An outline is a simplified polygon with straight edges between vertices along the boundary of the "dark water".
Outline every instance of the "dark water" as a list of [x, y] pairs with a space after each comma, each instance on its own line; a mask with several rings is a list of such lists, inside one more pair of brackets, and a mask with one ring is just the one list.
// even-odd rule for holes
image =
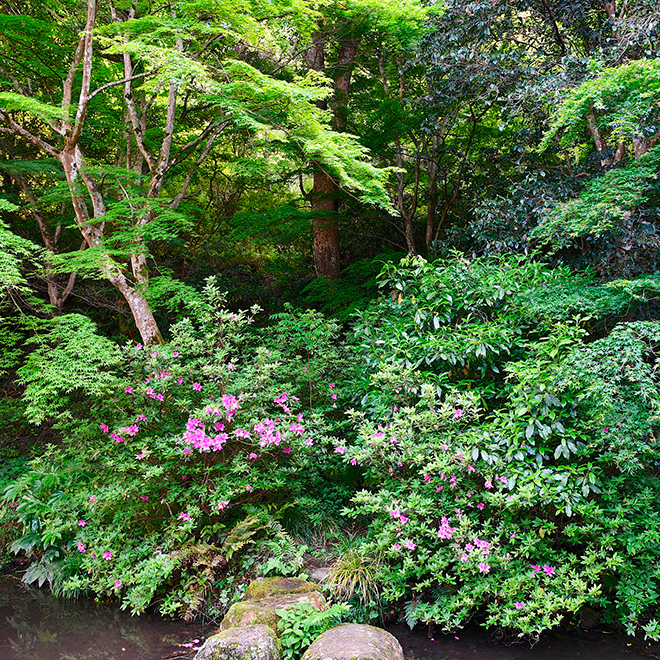
[[[190, 660], [207, 635], [212, 634], [213, 629], [204, 629], [201, 625], [167, 621], [155, 616], [132, 617], [116, 608], [87, 600], [65, 601], [53, 599], [45, 590], [25, 589], [17, 578], [0, 575], [0, 660]], [[528, 643], [511, 645], [493, 644], [484, 630], [475, 626], [451, 635], [436, 634], [434, 640], [428, 639], [424, 629], [416, 629], [411, 633], [404, 624], [387, 627], [401, 641], [406, 658], [421, 660], [632, 660], [644, 658], [660, 658], [660, 645], [653, 646], [619, 635], [596, 631], [569, 631], [548, 633], [531, 649]]]
[[167, 620], [152, 616], [133, 617], [117, 608], [99, 604], [89, 600], [71, 600], [65, 601], [53, 599], [45, 590], [24, 589], [17, 578], [0, 576], [0, 660], [187, 660], [195, 655], [195, 649], [208, 633], [199, 625]]

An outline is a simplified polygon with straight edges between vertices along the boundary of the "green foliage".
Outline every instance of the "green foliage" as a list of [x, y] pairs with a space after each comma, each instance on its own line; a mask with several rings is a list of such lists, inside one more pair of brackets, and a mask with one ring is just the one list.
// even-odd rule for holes
[[121, 355], [118, 347], [109, 340], [98, 334], [94, 323], [84, 316], [77, 314], [68, 314], [44, 322], [44, 331], [28, 340], [28, 345], [35, 347], [26, 358], [23, 366], [18, 370], [19, 382], [25, 386], [24, 397], [28, 404], [25, 413], [31, 423], [38, 424], [49, 418], [67, 419], [75, 415], [76, 404], [86, 406], [88, 397], [103, 398], [112, 388], [116, 388], [119, 382], [114, 370], [120, 363]]
[[304, 652], [320, 634], [340, 623], [351, 607], [344, 603], [335, 603], [325, 610], [319, 611], [308, 603], [301, 603], [293, 607], [283, 610], [275, 610], [279, 617], [278, 628], [281, 632], [280, 640], [282, 644], [285, 660], [300, 660]]
[[576, 238], [602, 235], [619, 227], [631, 218], [634, 213], [650, 201], [655, 205], [660, 197], [658, 174], [660, 170], [660, 147], [656, 147], [646, 154], [622, 167], [609, 170], [608, 172], [589, 181], [577, 198], [558, 204], [547, 210], [540, 224], [529, 235], [543, 242], [550, 242], [555, 250], [569, 245]]
[[[447, 631], [458, 627], [480, 609], [486, 612], [484, 623], [534, 636], [560, 622], [566, 612], [576, 612], [585, 604], [605, 608], [609, 620], [622, 623], [632, 635], [658, 609], [657, 574], [647, 563], [657, 544], [646, 545], [660, 527], [656, 484], [658, 405], [656, 351], [660, 341], [657, 321], [618, 324], [607, 337], [600, 336], [601, 321], [633, 305], [631, 289], [596, 286], [587, 279], [572, 282], [591, 296], [574, 296], [565, 281], [569, 275], [523, 259], [455, 260], [431, 265], [417, 259], [384, 269], [386, 296], [362, 316], [356, 332], [366, 369], [362, 410], [351, 413], [359, 435], [343, 456], [364, 470], [365, 489], [357, 492], [346, 515], [369, 520], [369, 531], [359, 555], [381, 559], [380, 582], [386, 602], [403, 605], [407, 621], [436, 621]], [[640, 584], [647, 584], [647, 599], [640, 598]], [[654, 299], [651, 290], [635, 304]]]
[[[300, 498], [309, 497], [309, 485], [319, 481], [319, 472], [337, 470], [331, 421], [324, 418], [324, 411], [332, 411], [329, 377], [336, 381], [342, 358], [327, 342], [338, 330], [313, 311], [296, 318], [284, 313], [270, 338], [279, 348], [270, 350], [246, 332], [256, 311], [235, 313], [223, 309], [224, 298], [210, 281], [201, 301], [189, 301], [194, 314], [171, 327], [172, 344], [148, 350], [136, 345], [120, 349], [95, 334], [91, 323], [70, 315], [58, 317], [21, 369], [31, 419], [54, 416], [65, 439], [63, 446], [46, 448], [5, 492], [6, 500], [16, 503], [15, 512], [24, 532], [12, 543], [13, 552], [25, 552], [34, 559], [25, 580], [51, 584], [56, 593], [67, 595], [90, 593], [121, 598], [122, 606], [139, 613], [157, 599], [164, 614], [192, 617], [209, 602], [215, 584], [222, 592], [217, 598], [227, 605], [245, 572], [295, 574], [300, 570], [305, 547], [290, 537], [278, 519]], [[306, 405], [310, 395], [321, 404], [311, 409]], [[281, 344], [284, 332], [294, 340]]]
[[642, 139], [656, 132], [656, 126], [660, 117], [658, 106], [660, 99], [660, 64], [657, 59], [642, 59], [623, 65], [597, 71], [595, 76], [570, 92], [553, 117], [552, 127], [543, 140], [541, 148], [547, 148], [553, 138], [561, 131], [562, 143], [572, 149], [581, 142], [591, 113], [597, 112], [599, 124], [617, 141], [623, 140]]

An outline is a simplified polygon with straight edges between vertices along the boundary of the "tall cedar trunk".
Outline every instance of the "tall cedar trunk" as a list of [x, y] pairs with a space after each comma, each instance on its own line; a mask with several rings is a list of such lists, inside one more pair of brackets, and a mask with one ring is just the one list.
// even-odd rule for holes
[[[314, 261], [317, 275], [337, 279], [340, 275], [340, 242], [337, 216], [339, 208], [338, 199], [338, 186], [331, 176], [316, 164], [311, 199], [311, 210], [320, 212], [318, 216], [313, 216], [312, 224]], [[331, 105], [333, 113], [333, 122], [335, 130], [342, 131], [346, 129], [351, 76], [359, 42], [353, 38], [346, 38], [340, 44], [337, 65], [334, 80], [334, 98]], [[318, 31], [312, 37], [312, 44], [305, 54], [306, 63], [310, 70], [325, 71], [325, 52], [324, 35]], [[323, 110], [328, 106], [322, 101], [318, 104]]]

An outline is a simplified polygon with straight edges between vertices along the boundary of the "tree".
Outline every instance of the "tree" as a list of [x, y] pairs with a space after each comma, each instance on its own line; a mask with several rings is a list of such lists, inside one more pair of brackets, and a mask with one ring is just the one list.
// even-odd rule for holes
[[[84, 15], [66, 6], [55, 20], [47, 10], [40, 18], [21, 14], [3, 16], [2, 88], [0, 95], [0, 131], [33, 145], [41, 155], [57, 159], [65, 174], [76, 224], [89, 249], [69, 257], [68, 269], [100, 272], [125, 298], [144, 343], [163, 341], [148, 298], [150, 240], [170, 240], [189, 225], [187, 218], [176, 210], [185, 199], [200, 193], [188, 191], [200, 168], [226, 131], [238, 127], [257, 135], [267, 135], [301, 162], [313, 160], [323, 166], [339, 184], [357, 192], [368, 202], [388, 205], [382, 182], [387, 173], [370, 166], [365, 151], [352, 136], [332, 133], [322, 112], [316, 106], [329, 92], [318, 77], [291, 82], [261, 73], [258, 68], [237, 59], [247, 45], [265, 41], [267, 47], [276, 43], [283, 16], [303, 33], [313, 10], [301, 4], [292, 19], [289, 4], [284, 1], [281, 12], [269, 5], [255, 5], [248, 14], [228, 3], [207, 11], [191, 1], [181, 3], [177, 9], [136, 1], [127, 6], [88, 0]], [[51, 58], [35, 52], [27, 30], [37, 33], [40, 41], [50, 41]], [[15, 44], [27, 39], [31, 47], [16, 59]], [[66, 59], [64, 70], [51, 63]]]

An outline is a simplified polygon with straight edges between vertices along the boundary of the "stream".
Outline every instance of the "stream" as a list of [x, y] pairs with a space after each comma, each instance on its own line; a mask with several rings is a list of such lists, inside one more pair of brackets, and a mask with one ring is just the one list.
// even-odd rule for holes
[[[99, 604], [90, 600], [59, 600], [52, 597], [47, 590], [25, 588], [17, 577], [0, 576], [0, 660], [189, 660], [213, 628], [179, 621], [168, 621], [154, 615], [133, 617], [114, 606]], [[417, 628], [411, 632], [405, 625], [389, 625], [388, 629], [401, 641], [406, 658], [421, 660], [629, 660], [645, 658], [660, 658], [660, 644], [651, 645], [621, 635], [596, 630], [586, 631], [572, 630], [546, 633], [532, 649], [528, 643], [514, 644], [495, 644], [481, 627], [471, 626], [452, 635], [436, 634], [433, 640], [427, 637], [425, 629]]]

